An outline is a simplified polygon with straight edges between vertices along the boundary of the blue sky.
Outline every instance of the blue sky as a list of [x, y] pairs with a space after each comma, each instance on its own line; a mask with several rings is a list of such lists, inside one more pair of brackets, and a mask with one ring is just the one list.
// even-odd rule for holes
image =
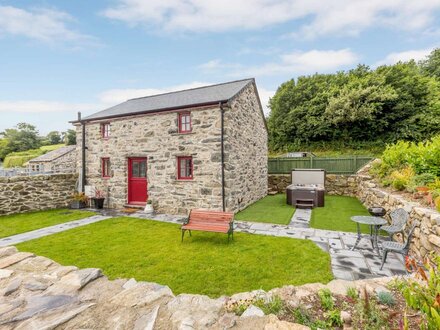
[[440, 0], [320, 0], [222, 0], [162, 0], [64, 1], [60, 0], [10, 1], [0, 0], [0, 131], [24, 121], [36, 125], [42, 134], [55, 130], [64, 130], [70, 127], [69, 120], [75, 119], [77, 110], [89, 114], [124, 101], [129, 98], [250, 77], [255, 77], [264, 105], [282, 82], [305, 74], [332, 72], [351, 68], [362, 62], [373, 67], [412, 58], [421, 59], [440, 43]]

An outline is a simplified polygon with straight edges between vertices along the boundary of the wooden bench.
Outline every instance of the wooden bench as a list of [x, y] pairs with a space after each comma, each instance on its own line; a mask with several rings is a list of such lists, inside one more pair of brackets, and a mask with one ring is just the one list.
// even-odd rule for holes
[[182, 232], [182, 243], [184, 237], [185, 231], [188, 230], [191, 237], [191, 230], [211, 232], [228, 233], [228, 243], [231, 236], [233, 241], [233, 223], [234, 213], [230, 212], [199, 210], [194, 209], [191, 210], [187, 221], [183, 224], [181, 228]]

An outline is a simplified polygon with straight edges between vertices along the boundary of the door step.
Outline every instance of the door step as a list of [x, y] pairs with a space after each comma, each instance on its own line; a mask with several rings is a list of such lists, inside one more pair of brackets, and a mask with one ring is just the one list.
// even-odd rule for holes
[[295, 207], [298, 208], [313, 208], [314, 206], [314, 200], [312, 199], [297, 199], [296, 202]]

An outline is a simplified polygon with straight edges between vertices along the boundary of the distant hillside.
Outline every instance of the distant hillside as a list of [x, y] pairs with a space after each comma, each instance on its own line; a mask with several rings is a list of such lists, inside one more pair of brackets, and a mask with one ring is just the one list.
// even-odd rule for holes
[[3, 163], [3, 167], [6, 168], [17, 167], [21, 167], [28, 161], [39, 156], [48, 152], [60, 148], [66, 144], [57, 144], [53, 145], [43, 146], [37, 149], [33, 149], [25, 151], [9, 153], [5, 158]]

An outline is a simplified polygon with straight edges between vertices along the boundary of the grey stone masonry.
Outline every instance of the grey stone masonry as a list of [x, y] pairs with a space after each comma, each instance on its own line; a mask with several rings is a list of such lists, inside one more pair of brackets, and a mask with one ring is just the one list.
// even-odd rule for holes
[[31, 211], [66, 207], [69, 203], [75, 190], [75, 186], [77, 181], [77, 174], [54, 174], [52, 175], [22, 176], [12, 177], [0, 177], [0, 215], [10, 214]]
[[[148, 198], [152, 200], [155, 211], [174, 214], [187, 214], [191, 208], [202, 208], [216, 210], [222, 210], [221, 118], [221, 110], [219, 105], [183, 109], [191, 113], [192, 132], [183, 134], [178, 133], [178, 114], [184, 110], [177, 110], [116, 118], [106, 121], [92, 121], [86, 123], [86, 183], [104, 191], [107, 195], [106, 206], [118, 209], [128, 203], [128, 158], [133, 157], [146, 157], [147, 161]], [[267, 134], [264, 117], [257, 97], [255, 85], [251, 83], [228, 104], [224, 105], [224, 146], [226, 211], [236, 211], [263, 197], [267, 191]], [[193, 180], [177, 180], [177, 160], [178, 156], [192, 156], [193, 164]], [[110, 178], [103, 178], [101, 171], [101, 158], [109, 158], [111, 170]], [[77, 138], [78, 170], [81, 170], [81, 126], [77, 124]], [[103, 122], [110, 122], [110, 137], [101, 138], [101, 126]]]

